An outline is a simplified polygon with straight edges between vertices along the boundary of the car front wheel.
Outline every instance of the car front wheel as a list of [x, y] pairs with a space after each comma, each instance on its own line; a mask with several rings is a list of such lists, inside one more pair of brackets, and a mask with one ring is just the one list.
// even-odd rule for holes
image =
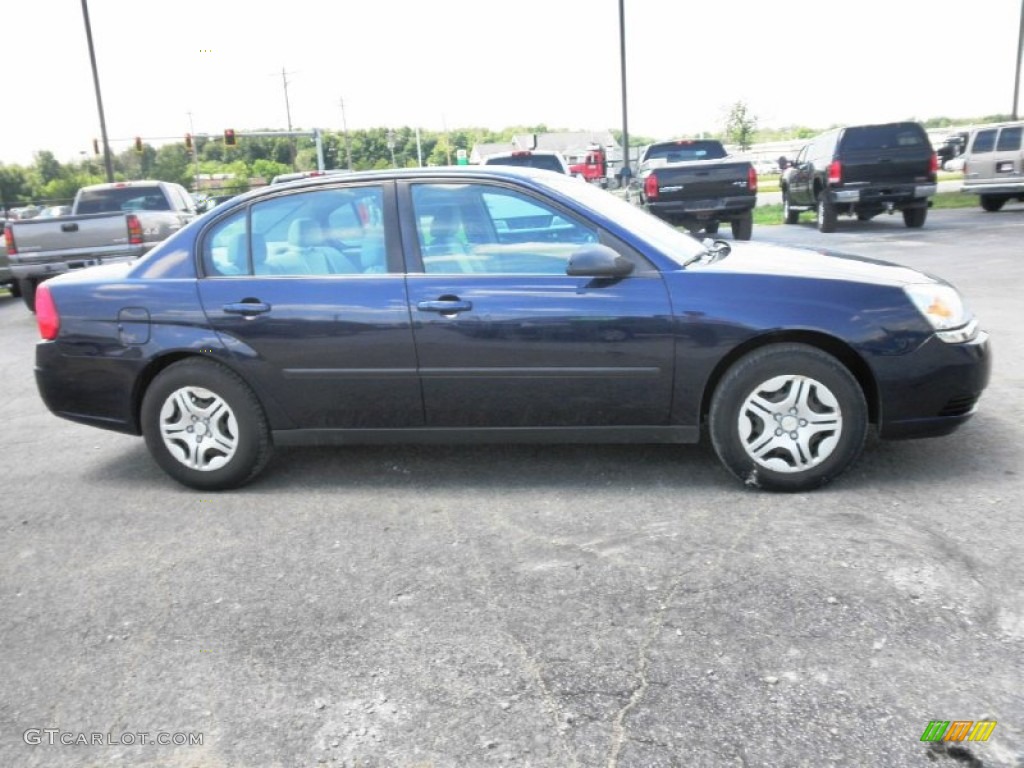
[[799, 492], [823, 486], [846, 470], [860, 454], [866, 438], [868, 422], [866, 401], [857, 380], [838, 360], [816, 348], [800, 344], [777, 344], [758, 349], [736, 362], [723, 377], [713, 395], [708, 424], [714, 448], [724, 466], [748, 485], [774, 491]]
[[255, 395], [238, 375], [216, 362], [195, 358], [174, 363], [158, 375], [144, 395], [141, 412], [142, 430], [149, 450], [160, 467], [172, 477], [185, 485], [202, 490], [223, 490], [238, 487], [255, 477], [270, 458], [272, 447], [265, 415]]
[[785, 224], [789, 225], [798, 224], [800, 211], [792, 208], [789, 195], [788, 190], [783, 190], [782, 195], [784, 220]]

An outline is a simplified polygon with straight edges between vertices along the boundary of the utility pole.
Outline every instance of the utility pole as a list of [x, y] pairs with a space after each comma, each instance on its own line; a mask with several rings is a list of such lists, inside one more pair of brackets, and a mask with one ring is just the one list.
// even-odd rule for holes
[[105, 169], [108, 182], [114, 182], [111, 154], [108, 139], [97, 67], [95, 55], [87, 0], [81, 0], [83, 14], [96, 98], [103, 144]]
[[353, 170], [352, 156], [349, 136], [347, 128], [347, 122], [345, 110], [344, 99], [340, 96], [339, 101], [341, 111], [343, 126], [343, 133], [347, 158], [347, 166], [349, 171]]
[[1021, 1], [1020, 25], [1016, 63], [1016, 71], [1013, 102], [1012, 119], [1017, 121], [1019, 113], [1019, 97], [1021, 76], [1022, 58], [1024, 58], [1024, 0]]
[[623, 166], [621, 170], [620, 184], [628, 184], [632, 174], [629, 142], [627, 108], [627, 84], [624, 0], [619, 0], [620, 63], [621, 67], [622, 126], [623, 160]]
[[288, 85], [287, 74], [284, 67], [282, 67], [281, 73], [283, 85], [286, 109], [287, 129], [291, 133], [292, 127], [290, 112], [290, 104], [288, 94]]
[[192, 145], [192, 158], [194, 166], [194, 191], [198, 194], [200, 177], [199, 168], [197, 148], [197, 142], [194, 129], [193, 116], [191, 111], [188, 112], [189, 122], [189, 128]]

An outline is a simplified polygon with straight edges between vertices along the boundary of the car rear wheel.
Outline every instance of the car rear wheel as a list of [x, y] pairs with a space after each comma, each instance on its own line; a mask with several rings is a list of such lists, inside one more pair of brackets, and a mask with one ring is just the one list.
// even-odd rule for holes
[[704, 226], [704, 232], [708, 234], [717, 234], [719, 230], [720, 223], [717, 221], [708, 221]]
[[731, 229], [734, 240], [743, 241], [750, 240], [752, 236], [753, 220], [752, 212], [749, 211], [738, 218], [731, 220]]
[[36, 290], [38, 286], [38, 281], [33, 278], [26, 278], [18, 281], [18, 290], [23, 301], [30, 312], [35, 312], [35, 300]]
[[1006, 198], [1004, 197], [993, 195], [980, 195], [980, 201], [981, 207], [987, 212], [997, 212], [1001, 210], [1006, 202]]
[[928, 209], [925, 207], [904, 209], [902, 213], [904, 221], [906, 227], [911, 228], [921, 228], [926, 221]]
[[790, 202], [788, 190], [782, 190], [783, 212], [785, 224], [789, 225], [798, 224], [800, 211], [792, 208]]
[[209, 360], [193, 358], [173, 364], [158, 375], [144, 396], [141, 413], [142, 430], [149, 450], [160, 467], [172, 477], [185, 485], [202, 490], [222, 490], [238, 487], [255, 477], [270, 458], [272, 446], [265, 416], [256, 396], [238, 375], [218, 363]]
[[18, 298], [22, 296], [20, 282], [17, 280], [12, 280], [9, 284], [8, 288], [10, 293], [13, 298]]
[[837, 212], [835, 206], [828, 200], [827, 193], [823, 192], [819, 195], [817, 207], [817, 227], [820, 232], [825, 233], [830, 233], [835, 232], [837, 223]]
[[709, 430], [716, 453], [727, 468], [748, 485], [774, 491], [799, 492], [823, 486], [844, 471], [860, 456], [866, 437], [868, 421], [866, 401], [857, 380], [838, 360], [814, 347], [801, 344], [776, 344], [756, 350], [732, 365], [714, 392], [709, 417]]

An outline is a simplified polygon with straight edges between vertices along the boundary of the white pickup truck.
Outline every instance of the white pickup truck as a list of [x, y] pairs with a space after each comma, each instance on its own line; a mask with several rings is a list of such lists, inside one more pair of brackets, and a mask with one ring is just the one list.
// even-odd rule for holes
[[135, 259], [196, 217], [195, 201], [181, 185], [166, 182], [145, 180], [120, 182], [83, 187], [76, 195], [70, 215], [7, 222], [5, 238], [10, 268], [26, 306], [34, 312], [36, 286], [43, 280], [68, 271], [109, 262]]

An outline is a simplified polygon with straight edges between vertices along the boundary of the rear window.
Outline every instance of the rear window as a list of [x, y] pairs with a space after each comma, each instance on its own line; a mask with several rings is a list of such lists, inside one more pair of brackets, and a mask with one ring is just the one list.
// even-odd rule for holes
[[530, 167], [548, 170], [564, 174], [565, 169], [559, 159], [553, 155], [528, 153], [530, 154], [523, 154], [506, 155], [486, 158], [484, 164], [495, 164], [522, 167]]
[[668, 163], [698, 160], [705, 160], [726, 158], [727, 154], [719, 141], [684, 140], [652, 145], [648, 149], [645, 155], [645, 161], [663, 159]]
[[857, 126], [848, 128], [844, 131], [841, 148], [847, 151], [930, 147], [927, 136], [922, 128], [915, 124], [896, 124], [888, 125]]
[[76, 214], [87, 214], [121, 212], [128, 212], [140, 210], [169, 210], [169, 205], [159, 187], [137, 187], [136, 186], [83, 191], [77, 201]]

